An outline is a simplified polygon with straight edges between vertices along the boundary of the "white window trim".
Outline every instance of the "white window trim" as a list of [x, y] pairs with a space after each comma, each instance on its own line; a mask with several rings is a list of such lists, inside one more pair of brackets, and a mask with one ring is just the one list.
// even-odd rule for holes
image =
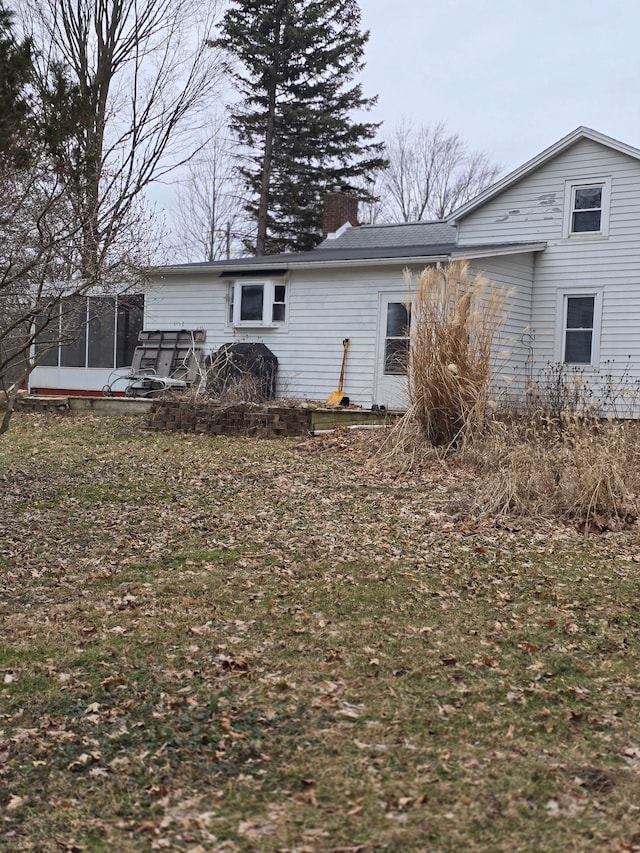
[[594, 304], [594, 312], [592, 336], [591, 359], [589, 363], [574, 363], [579, 367], [587, 368], [592, 367], [598, 367], [600, 362], [600, 344], [603, 301], [603, 286], [585, 286], [580, 288], [559, 290], [557, 294], [556, 314], [555, 361], [560, 364], [575, 364], [571, 362], [564, 362], [568, 298], [590, 296], [595, 297]]
[[[382, 319], [383, 326], [382, 355], [382, 371], [384, 376], [400, 376], [408, 378], [410, 370], [409, 359], [411, 356], [411, 316], [413, 304], [411, 299], [400, 299], [391, 301], [391, 299], [385, 300], [386, 310]], [[388, 317], [389, 306], [393, 304], [401, 304], [405, 306], [408, 314], [409, 324], [407, 328], [407, 334], [403, 336], [386, 335], [386, 328]], [[387, 371], [386, 345], [389, 340], [402, 341], [408, 341], [407, 362], [404, 370]]]
[[[601, 239], [608, 237], [609, 227], [611, 188], [612, 178], [608, 176], [589, 180], [578, 180], [572, 179], [565, 181], [563, 233], [564, 238], [575, 240]], [[574, 194], [576, 189], [588, 188], [601, 187], [602, 191], [601, 213], [600, 230], [591, 232], [572, 232], [572, 221]]]
[[[230, 283], [227, 298], [227, 306], [225, 311], [227, 327], [232, 328], [266, 328], [281, 329], [286, 327], [288, 322], [288, 293], [289, 289], [288, 282], [283, 279], [276, 280], [268, 279], [241, 279]], [[240, 320], [242, 286], [263, 286], [263, 312], [261, 320]], [[275, 297], [275, 290], [277, 286], [285, 286], [285, 321], [278, 321], [273, 319], [273, 308]], [[233, 305], [233, 318], [229, 319], [229, 311], [231, 301]]]

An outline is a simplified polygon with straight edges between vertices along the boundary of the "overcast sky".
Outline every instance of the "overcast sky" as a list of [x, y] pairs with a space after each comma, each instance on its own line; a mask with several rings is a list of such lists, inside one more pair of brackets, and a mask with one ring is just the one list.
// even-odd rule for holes
[[383, 121], [387, 133], [406, 116], [418, 125], [445, 122], [449, 130], [459, 133], [474, 150], [484, 151], [507, 171], [515, 168], [581, 124], [640, 148], [640, 0], [427, 0], [360, 0], [364, 28], [370, 31], [363, 82], [366, 95], [379, 94], [379, 103], [370, 117]]

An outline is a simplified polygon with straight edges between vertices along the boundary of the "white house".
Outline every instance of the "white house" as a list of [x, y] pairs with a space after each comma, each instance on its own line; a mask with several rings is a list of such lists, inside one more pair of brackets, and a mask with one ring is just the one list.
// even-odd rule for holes
[[[231, 342], [262, 342], [278, 358], [277, 395], [323, 401], [337, 386], [345, 338], [350, 340], [343, 388], [353, 404], [401, 407], [406, 403], [405, 378], [390, 355], [404, 344], [407, 294], [403, 271], [420, 272], [425, 266], [463, 258], [510, 294], [510, 310], [503, 343], [508, 352], [503, 371], [519, 389], [548, 364], [574, 365], [588, 378], [606, 372], [640, 378], [640, 150], [581, 126], [456, 211], [447, 222], [353, 226], [355, 210], [337, 210], [342, 219], [327, 224], [328, 237], [312, 252], [170, 266], [155, 270], [145, 295], [144, 328], [148, 330], [203, 330], [206, 355]], [[43, 393], [57, 381], [60, 387], [72, 388], [59, 365], [53, 378], [41, 367], [32, 376], [32, 386]]]

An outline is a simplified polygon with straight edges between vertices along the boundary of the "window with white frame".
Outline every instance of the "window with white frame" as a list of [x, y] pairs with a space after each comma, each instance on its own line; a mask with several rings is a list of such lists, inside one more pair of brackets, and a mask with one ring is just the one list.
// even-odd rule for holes
[[388, 302], [387, 309], [384, 350], [384, 375], [401, 375], [407, 373], [410, 347], [410, 319], [411, 305], [401, 302]]
[[561, 361], [567, 364], [588, 365], [597, 363], [599, 358], [599, 336], [601, 305], [601, 295], [598, 291], [589, 293], [562, 294], [562, 344]]
[[567, 182], [565, 194], [565, 214], [564, 237], [579, 236], [607, 236], [609, 223], [609, 206], [611, 182], [609, 178], [589, 183]]
[[275, 326], [283, 324], [286, 319], [286, 305], [287, 289], [286, 284], [272, 280], [260, 281], [252, 281], [246, 280], [236, 282], [230, 286], [229, 295], [229, 311], [228, 316], [229, 324], [235, 326]]

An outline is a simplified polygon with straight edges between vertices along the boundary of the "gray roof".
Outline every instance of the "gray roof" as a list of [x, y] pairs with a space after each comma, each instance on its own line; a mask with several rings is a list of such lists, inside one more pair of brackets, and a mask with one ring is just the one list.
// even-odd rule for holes
[[241, 274], [248, 275], [253, 270], [261, 270], [264, 275], [282, 273], [294, 266], [345, 261], [367, 261], [421, 258], [444, 258], [479, 251], [484, 254], [495, 250], [499, 253], [531, 244], [503, 243], [489, 245], [459, 247], [456, 242], [456, 228], [444, 222], [438, 221], [384, 225], [367, 225], [355, 227], [347, 227], [335, 237], [328, 238], [312, 251], [238, 258], [220, 261], [175, 265], [161, 268], [155, 272], [169, 273], [192, 270], [202, 272], [209, 270], [225, 277]]
[[409, 223], [397, 225], [369, 225], [347, 228], [335, 238], [328, 238], [311, 251], [253, 256], [206, 263], [180, 264], [181, 269], [209, 267], [222, 273], [227, 269], [231, 272], [235, 269], [253, 267], [275, 271], [280, 267], [318, 262], [441, 256], [448, 255], [455, 247], [456, 228], [443, 222], [428, 223]]
[[348, 227], [336, 237], [328, 237], [317, 248], [318, 252], [340, 249], [394, 248], [456, 244], [456, 228], [442, 221], [381, 225], [364, 225], [357, 227]]

